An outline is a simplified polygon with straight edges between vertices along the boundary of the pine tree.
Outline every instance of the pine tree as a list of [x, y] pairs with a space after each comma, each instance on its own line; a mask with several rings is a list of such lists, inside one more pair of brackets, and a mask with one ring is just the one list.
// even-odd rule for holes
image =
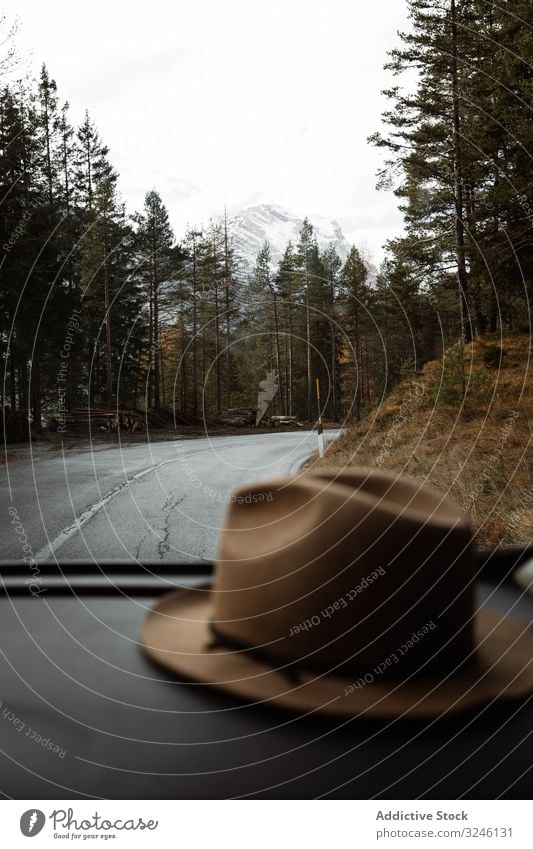
[[42, 169], [45, 179], [49, 205], [52, 205], [54, 200], [54, 192], [57, 181], [56, 176], [56, 165], [55, 161], [56, 141], [60, 125], [60, 116], [58, 108], [57, 91], [57, 85], [49, 76], [46, 66], [43, 64], [41, 71], [38, 89], [39, 107], [38, 126], [42, 139], [41, 143], [42, 151]]
[[75, 176], [76, 188], [80, 204], [90, 214], [92, 210], [95, 191], [100, 183], [107, 180], [116, 183], [116, 174], [108, 158], [109, 150], [101, 141], [98, 132], [87, 111], [84, 120], [77, 132], [76, 167]]
[[[285, 403], [283, 371], [284, 367], [282, 356], [279, 305], [279, 295], [276, 282], [272, 272], [271, 251], [269, 243], [265, 242], [257, 256], [254, 272], [248, 288], [250, 319], [250, 324], [255, 326], [257, 334], [255, 346], [257, 361], [261, 363], [261, 371], [275, 371], [278, 379], [280, 401], [283, 415], [286, 409]], [[272, 403], [276, 410], [277, 396]]]
[[313, 405], [313, 355], [312, 348], [313, 342], [312, 338], [311, 291], [313, 278], [317, 271], [319, 255], [313, 227], [309, 220], [305, 218], [300, 234], [297, 252], [297, 263], [299, 283], [299, 293], [303, 305], [304, 319], [305, 348], [306, 402], [306, 418], [311, 421]]
[[361, 418], [365, 396], [365, 383], [368, 379], [364, 366], [364, 353], [368, 322], [367, 317], [370, 305], [370, 291], [367, 283], [368, 271], [357, 248], [352, 247], [348, 256], [342, 268], [339, 285], [339, 298], [343, 319], [342, 325], [347, 337], [344, 381], [355, 387], [355, 412], [357, 420]]
[[173, 262], [174, 258], [173, 250], [174, 236], [169, 221], [168, 212], [158, 192], [152, 189], [145, 196], [143, 212], [136, 216], [137, 232], [137, 246], [140, 256], [140, 263], [146, 277], [149, 307], [149, 355], [148, 406], [157, 409], [161, 408], [161, 362], [159, 305], [161, 285], [170, 279], [174, 270]]
[[[442, 316], [447, 333], [457, 339], [457, 323], [464, 341], [487, 330], [495, 332], [499, 318], [507, 328], [527, 316], [526, 299], [533, 245], [524, 199], [531, 187], [531, 172], [527, 160], [533, 137], [526, 110], [531, 88], [532, 29], [524, 25], [531, 12], [529, 0], [516, 0], [512, 5], [474, 0], [409, 0], [412, 32], [401, 34], [402, 47], [392, 51], [389, 66], [397, 75], [414, 68], [419, 75], [416, 90], [404, 92], [398, 85], [387, 92], [394, 106], [384, 117], [391, 131], [385, 139], [377, 133], [372, 140], [393, 155], [380, 176], [380, 186], [394, 185], [403, 202], [407, 236], [390, 244], [390, 251], [417, 267], [420, 285], [430, 293]], [[459, 283], [459, 323], [450, 296], [452, 267]]]
[[338, 420], [340, 412], [339, 408], [340, 394], [339, 356], [340, 344], [338, 318], [339, 273], [343, 264], [332, 244], [325, 252], [322, 257], [325, 278], [328, 289], [329, 342], [329, 357], [330, 413], [334, 421]]
[[20, 317], [21, 311], [21, 294], [24, 288], [28, 270], [24, 251], [28, 248], [27, 234], [29, 223], [32, 216], [30, 188], [27, 165], [29, 157], [26, 145], [25, 117], [19, 101], [7, 86], [2, 92], [0, 104], [0, 189], [4, 200], [0, 207], [0, 238], [4, 247], [0, 270], [3, 355], [9, 372], [9, 386], [8, 397], [12, 410], [27, 407], [27, 356], [25, 350], [26, 342]]
[[296, 259], [292, 243], [289, 241], [278, 267], [276, 278], [276, 286], [279, 293], [282, 309], [282, 322], [286, 330], [284, 335], [285, 345], [284, 357], [285, 365], [283, 385], [285, 390], [284, 403], [284, 409], [287, 415], [293, 415], [294, 365], [294, 340], [293, 333], [294, 323], [296, 275]]
[[182, 304], [187, 299], [190, 304], [190, 332], [191, 336], [189, 346], [191, 355], [192, 385], [191, 389], [192, 395], [192, 415], [196, 418], [199, 412], [198, 371], [199, 312], [200, 302], [199, 268], [200, 260], [200, 243], [203, 235], [200, 230], [191, 229], [186, 234], [184, 244], [185, 252], [183, 274], [189, 296], [182, 295]]
[[473, 334], [466, 253], [464, 188], [470, 164], [470, 151], [465, 150], [464, 99], [472, 53], [468, 32], [472, 24], [471, 0], [449, 0], [444, 4], [435, 0], [409, 0], [411, 32], [401, 34], [403, 47], [391, 51], [388, 67], [397, 75], [415, 67], [419, 75], [416, 91], [405, 93], [398, 85], [386, 93], [394, 102], [394, 108], [385, 114], [384, 119], [391, 129], [388, 139], [377, 134], [371, 139], [379, 146], [387, 147], [395, 157], [390, 163], [389, 178], [401, 170], [401, 182], [396, 189], [396, 194], [405, 200], [404, 210], [408, 237], [416, 244], [424, 244], [427, 248], [419, 252], [419, 262], [427, 275], [440, 266], [446, 267], [453, 258], [459, 291], [458, 299], [461, 331], [467, 342]]

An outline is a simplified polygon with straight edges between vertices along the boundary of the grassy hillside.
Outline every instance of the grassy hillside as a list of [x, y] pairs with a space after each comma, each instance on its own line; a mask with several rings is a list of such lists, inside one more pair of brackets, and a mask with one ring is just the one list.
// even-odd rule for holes
[[503, 543], [533, 542], [533, 463], [531, 447], [533, 400], [533, 388], [530, 340], [529, 334], [496, 340], [485, 338], [466, 346], [452, 348], [444, 359], [426, 364], [419, 375], [401, 385], [370, 414], [330, 447], [318, 465], [339, 467], [362, 465], [407, 473], [422, 481], [427, 481], [455, 498], [469, 515], [477, 531], [479, 545]]

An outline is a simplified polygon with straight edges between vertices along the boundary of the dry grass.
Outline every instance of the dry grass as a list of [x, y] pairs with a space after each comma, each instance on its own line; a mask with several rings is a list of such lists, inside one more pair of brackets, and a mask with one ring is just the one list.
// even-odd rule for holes
[[477, 532], [479, 545], [489, 545], [533, 542], [533, 465], [531, 447], [533, 401], [529, 335], [504, 338], [500, 344], [506, 353], [501, 366], [489, 367], [483, 360], [487, 350], [500, 343], [486, 337], [464, 348], [464, 374], [467, 390], [462, 403], [463, 378], [460, 371], [461, 353], [458, 347], [447, 358], [427, 364], [418, 378], [397, 388], [379, 407], [332, 445], [318, 465], [339, 468], [362, 465], [406, 473], [422, 481], [430, 482], [443, 492], [449, 493], [468, 513]]

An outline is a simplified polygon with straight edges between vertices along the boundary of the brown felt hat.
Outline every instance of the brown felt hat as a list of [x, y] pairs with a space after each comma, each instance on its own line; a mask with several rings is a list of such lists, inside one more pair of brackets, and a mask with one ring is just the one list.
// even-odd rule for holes
[[296, 477], [281, 477], [238, 489], [231, 497], [220, 539], [213, 585], [170, 592], [159, 601], [143, 620], [141, 640], [148, 657], [188, 679], [220, 688], [252, 703], [264, 703], [296, 711], [377, 718], [450, 714], [497, 699], [516, 699], [533, 691], [533, 636], [523, 624], [491, 611], [474, 609], [472, 531], [463, 513], [450, 498], [410, 478], [362, 468], [348, 471], [310, 473]]

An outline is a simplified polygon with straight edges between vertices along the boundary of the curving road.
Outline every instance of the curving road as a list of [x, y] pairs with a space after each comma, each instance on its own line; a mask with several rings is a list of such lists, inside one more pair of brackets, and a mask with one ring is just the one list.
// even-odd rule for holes
[[[0, 502], [2, 519], [1, 560], [19, 560], [30, 554], [39, 562], [56, 559], [60, 561], [93, 559], [153, 562], [195, 562], [213, 559], [218, 534], [230, 491], [240, 484], [296, 470], [317, 447], [316, 432], [292, 432], [191, 439], [65, 453], [52, 458], [20, 461], [4, 468]], [[326, 431], [326, 440], [335, 438], [340, 431]]]

